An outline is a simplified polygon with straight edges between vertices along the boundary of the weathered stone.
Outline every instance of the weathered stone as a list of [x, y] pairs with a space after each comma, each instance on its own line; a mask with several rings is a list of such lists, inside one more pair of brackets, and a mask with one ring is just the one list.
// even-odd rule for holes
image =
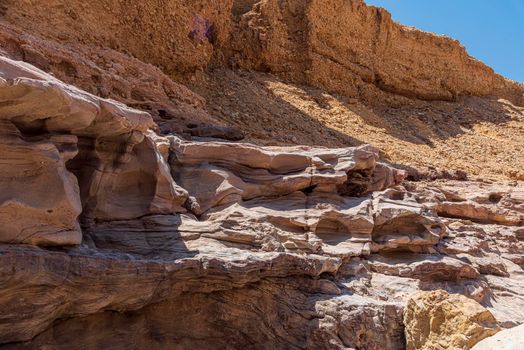
[[[503, 97], [522, 105], [523, 86], [504, 79], [468, 56], [456, 42], [395, 24], [384, 11], [365, 6], [361, 1], [324, 0], [184, 2], [178, 1], [46, 1], [8, 0], [0, 6], [0, 53], [35, 64], [49, 74], [23, 62], [0, 58], [0, 347], [8, 349], [82, 348], [329, 349], [405, 349], [404, 314], [408, 347], [463, 349], [501, 327], [512, 327], [524, 322], [524, 189], [522, 182], [492, 183], [468, 180], [504, 165], [499, 175], [519, 179], [519, 139], [502, 148], [503, 141], [520, 135], [523, 110], [511, 103], [485, 96]], [[477, 141], [463, 145], [473, 156], [448, 150], [470, 136], [459, 135], [468, 128]], [[498, 161], [484, 162], [484, 152], [468, 149], [483, 143]], [[433, 170], [426, 175], [406, 165], [462, 168]], [[355, 100], [291, 82], [310, 84], [359, 98]], [[472, 96], [458, 102], [421, 101], [416, 98], [455, 100], [463, 93]], [[409, 298], [413, 293], [440, 289], [448, 292], [427, 292], [430, 297]], [[416, 183], [404, 182], [408, 172], [395, 169], [400, 160]], [[240, 140], [245, 134], [251, 143], [220, 142], [212, 138]], [[254, 68], [279, 75], [242, 71], [229, 68]], [[368, 139], [381, 145], [384, 152], [366, 144]], [[275, 147], [286, 142], [310, 146]]]
[[[494, 191], [472, 181], [467, 188], [442, 184], [435, 186], [399, 185], [406, 174], [380, 162], [377, 149], [368, 146], [333, 149], [318, 147], [261, 147], [250, 144], [209, 141], [185, 141], [175, 136], [160, 137], [150, 130], [149, 115], [74, 89], [27, 65], [3, 59], [6, 81], [0, 92], [5, 103], [0, 107], [3, 155], [11, 166], [1, 167], [3, 193], [15, 199], [3, 203], [22, 203], [33, 212], [18, 219], [23, 210], [8, 211], [3, 238], [4, 243], [29, 243], [37, 246], [83, 244], [74, 248], [49, 250], [8, 244], [1, 247], [0, 342], [15, 348], [68, 344], [78, 338], [89, 344], [106, 344], [108, 335], [95, 325], [114, 321], [129, 343], [161, 343], [168, 348], [183, 335], [200, 339], [209, 348], [221, 348], [225, 343], [244, 348], [257, 343], [270, 347], [403, 348], [402, 310], [409, 295], [418, 290], [442, 288], [469, 296], [488, 306], [502, 325], [511, 326], [524, 320], [520, 305], [524, 289], [521, 229], [516, 220], [522, 211], [521, 185]], [[457, 203], [463, 199], [499, 215], [497, 220], [471, 223], [472, 215], [458, 210], [456, 217], [438, 218], [445, 202]], [[207, 326], [188, 328], [159, 316], [158, 307], [176, 311], [187, 302], [205, 310], [204, 314], [187, 310], [179, 316]], [[254, 327], [249, 336], [233, 336], [240, 329], [254, 326], [241, 320], [241, 315], [278, 324], [278, 328]], [[219, 297], [223, 318], [203, 322], [202, 315], [216, 315], [216, 307], [204, 300], [210, 295]], [[210, 343], [205, 335], [209, 328], [224, 336], [224, 343]], [[237, 301], [256, 299], [257, 310], [248, 311]], [[157, 318], [157, 322], [139, 330], [145, 317]], [[39, 227], [37, 232], [26, 237], [27, 227]], [[225, 322], [236, 330], [225, 335]], [[89, 328], [73, 338], [78, 326]], [[50, 197], [46, 188], [62, 189]], [[21, 187], [31, 187], [30, 193], [16, 190]], [[113, 309], [123, 314], [111, 317]], [[35, 162], [27, 164], [28, 153]]]
[[[359, 196], [372, 191], [378, 191], [399, 183], [403, 180], [403, 172], [381, 164], [375, 172], [378, 164], [378, 150], [368, 145], [356, 148], [336, 149], [329, 149], [317, 147], [267, 147], [263, 148], [247, 144], [235, 144], [220, 142], [186, 142], [177, 137], [170, 136], [173, 154], [172, 167], [175, 179], [196, 199], [200, 212], [204, 212], [215, 206], [233, 203], [240, 200], [247, 200], [262, 196], [278, 196], [287, 195], [297, 191], [338, 192], [347, 195]], [[358, 181], [353, 178], [355, 173], [361, 174]]]
[[414, 295], [409, 299], [404, 312], [404, 320], [406, 339], [406, 350], [422, 349], [470, 349], [481, 340], [494, 334], [500, 330], [496, 320], [492, 314], [478, 303], [461, 295], [448, 293], [441, 290], [429, 292], [420, 292]]
[[77, 219], [82, 210], [77, 180], [66, 168], [65, 162], [76, 154], [76, 137], [72, 136], [62, 142], [68, 141], [73, 145], [68, 152], [61, 152], [50, 138], [36, 138], [32, 141], [23, 137], [17, 128], [9, 121], [0, 120], [0, 242], [16, 244], [68, 245], [81, 243], [81, 232]]
[[[155, 141], [156, 135], [145, 131], [154, 125], [149, 115], [112, 101], [102, 99], [65, 84], [29, 65], [1, 57], [0, 62], [0, 98], [2, 102], [0, 109], [1, 131], [2, 187], [11, 191], [3, 190], [2, 207], [1, 211], [6, 224], [0, 237], [0, 241], [7, 243], [27, 243], [45, 245], [58, 245], [77, 244], [81, 243], [81, 234], [77, 219], [83, 208], [83, 218], [112, 219], [128, 219], [150, 214], [168, 214], [186, 211], [182, 206], [187, 198], [187, 193], [173, 182], [168, 165], [168, 148]], [[50, 197], [49, 188], [53, 191]]]

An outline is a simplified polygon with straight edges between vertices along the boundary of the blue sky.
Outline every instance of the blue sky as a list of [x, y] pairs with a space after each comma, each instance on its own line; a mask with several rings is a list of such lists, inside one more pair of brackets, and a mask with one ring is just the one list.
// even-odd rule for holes
[[459, 40], [466, 48], [469, 54], [487, 64], [506, 77], [524, 83], [524, 0], [365, 0], [367, 4], [386, 8], [391, 13], [394, 20], [403, 24], [416, 27], [423, 30], [446, 35]]

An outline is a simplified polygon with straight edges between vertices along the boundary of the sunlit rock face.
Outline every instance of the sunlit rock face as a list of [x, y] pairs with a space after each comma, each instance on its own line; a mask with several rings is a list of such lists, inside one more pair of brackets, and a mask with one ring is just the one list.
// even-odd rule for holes
[[406, 349], [470, 349], [478, 342], [497, 333], [500, 329], [495, 318], [489, 311], [473, 300], [458, 294], [450, 294], [441, 290], [427, 292], [421, 292], [414, 295], [409, 299], [404, 312], [404, 319], [406, 338]]
[[472, 349], [475, 350], [502, 349], [500, 350], [515, 350], [524, 347], [524, 325], [520, 325], [520, 326], [505, 330], [500, 332], [493, 336], [487, 338], [476, 344]]
[[[119, 2], [111, 0], [81, 2], [57, 0], [39, 3], [21, 0], [0, 5], [0, 51], [11, 58], [0, 56], [0, 348], [11, 349], [193, 349], [344, 349], [467, 348], [499, 330], [524, 323], [524, 184], [520, 181], [502, 182], [468, 181], [465, 174], [444, 180], [429, 179], [409, 167], [392, 164], [389, 155], [366, 143], [353, 147], [299, 146], [293, 135], [288, 135], [295, 145], [283, 147], [238, 143], [254, 125], [229, 126], [219, 121], [230, 113], [231, 91], [212, 91], [226, 100], [220, 117], [213, 116], [205, 99], [182, 84], [205, 82], [216, 67], [245, 77], [235, 91], [245, 89], [249, 100], [280, 99], [274, 90], [251, 90], [250, 74], [270, 83], [270, 72], [285, 79], [388, 105], [392, 114], [400, 105], [413, 103], [418, 114], [432, 100], [440, 100], [460, 121], [487, 106], [502, 107], [481, 97], [494, 95], [522, 105], [522, 87], [501, 77], [467, 55], [457, 42], [396, 25], [384, 11], [365, 6], [362, 1], [196, 1]], [[319, 91], [312, 97], [298, 87], [293, 91], [327, 113], [337, 113]], [[389, 153], [416, 142], [395, 133]], [[473, 95], [476, 106], [452, 104], [462, 94]], [[309, 144], [323, 144], [329, 132], [308, 141], [310, 130], [301, 130]], [[275, 119], [286, 122], [293, 105], [285, 105]], [[504, 106], [515, 109], [502, 120], [519, 119], [522, 113], [508, 102]], [[369, 115], [375, 131], [391, 129]], [[254, 124], [268, 123], [257, 114]], [[237, 67], [265, 72], [238, 72]], [[520, 168], [510, 172], [519, 180]], [[259, 102], [257, 111], [269, 107]]]
[[71, 87], [28, 65], [3, 58], [0, 65], [3, 82], [0, 92], [1, 140], [1, 216], [0, 275], [2, 279], [0, 341], [5, 348], [70, 347], [81, 341], [88, 348], [131, 346], [231, 348], [333, 348], [400, 349], [407, 345], [403, 326], [422, 321], [402, 314], [409, 295], [421, 290], [442, 289], [461, 294], [489, 308], [494, 322], [508, 327], [524, 320], [519, 304], [524, 283], [519, 276], [524, 260], [522, 253], [523, 188], [521, 184], [493, 185], [471, 182], [403, 183], [406, 173], [381, 162], [377, 150], [370, 146], [330, 149], [318, 147], [261, 147], [250, 144], [200, 140], [187, 141], [177, 136], [160, 136], [148, 129], [153, 126], [149, 115]]

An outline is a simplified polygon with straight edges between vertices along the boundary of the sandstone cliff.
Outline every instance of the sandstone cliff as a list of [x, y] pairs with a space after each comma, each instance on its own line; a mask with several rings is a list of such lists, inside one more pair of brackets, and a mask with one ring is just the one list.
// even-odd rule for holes
[[144, 61], [162, 67], [166, 72], [181, 76], [200, 70], [214, 64], [263, 70], [343, 94], [368, 97], [377, 95], [377, 89], [405, 96], [434, 100], [455, 100], [459, 95], [492, 96], [503, 97], [519, 105], [523, 104], [524, 86], [507, 80], [494, 73], [492, 69], [471, 57], [457, 41], [396, 24], [385, 10], [368, 6], [361, 0], [301, 0], [277, 1], [229, 0], [210, 2], [158, 1], [154, 2], [105, 0], [87, 2], [59, 0], [36, 3], [26, 0], [5, 0], [3, 20], [13, 23], [31, 33], [37, 33], [69, 43], [80, 42], [104, 46], [128, 53]]
[[161, 2], [105, 1], [87, 2], [55, 0], [43, 2], [4, 0], [1, 14], [0, 48], [10, 58], [28, 62], [64, 81], [104, 98], [110, 98], [149, 112], [163, 133], [238, 140], [243, 139], [258, 144], [287, 145], [291, 144], [326, 145], [336, 147], [370, 143], [379, 147], [388, 161], [406, 166], [432, 171], [457, 170], [485, 178], [524, 179], [522, 153], [524, 149], [523, 131], [522, 84], [508, 81], [468, 55], [458, 42], [399, 25], [383, 10], [366, 6], [360, 1], [278, 1]]
[[502, 329], [524, 324], [524, 194], [522, 85], [506, 80], [468, 55], [456, 41], [397, 25], [384, 10], [366, 6], [362, 1], [115, 1], [5, 1], [0, 6], [0, 347], [8, 349], [192, 348], [221, 349], [374, 349], [433, 348], [465, 349]]

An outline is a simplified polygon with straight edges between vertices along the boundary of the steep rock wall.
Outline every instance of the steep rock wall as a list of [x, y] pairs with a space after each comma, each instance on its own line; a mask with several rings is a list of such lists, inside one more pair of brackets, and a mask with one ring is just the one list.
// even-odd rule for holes
[[361, 0], [294, 0], [283, 2], [266, 0], [259, 2], [248, 12], [239, 17], [239, 29], [233, 33], [233, 60], [238, 66], [270, 71], [300, 82], [322, 87], [346, 95], [366, 98], [372, 100], [380, 90], [408, 97], [429, 100], [454, 100], [460, 95], [494, 95], [506, 98], [517, 104], [523, 104], [524, 86], [510, 81], [494, 73], [492, 69], [468, 55], [458, 41], [443, 36], [439, 36], [395, 23], [388, 12], [383, 9], [367, 6]]
[[431, 100], [456, 100], [460, 95], [495, 96], [507, 99], [518, 105], [523, 105], [524, 86], [495, 74], [492, 69], [471, 57], [457, 41], [396, 24], [385, 10], [368, 6], [361, 0], [292, 0], [283, 2], [274, 0], [253, 1], [249, 0], [206, 2], [160, 1], [150, 2], [109, 0], [86, 2], [58, 0], [44, 3], [8, 0], [4, 3], [1, 17], [3, 21], [15, 24], [32, 33], [37, 33], [69, 43], [77, 42], [108, 47], [127, 53], [159, 67], [165, 72], [186, 81], [196, 72], [217, 64], [229, 67], [240, 67], [272, 72], [295, 81], [321, 87], [345, 95], [362, 97], [372, 101], [384, 91], [412, 98]]
[[226, 40], [230, 29], [230, 16], [232, 0], [218, 1], [173, 1], [165, 0], [144, 2], [138, 0], [126, 1], [120, 0], [80, 1], [55, 0], [43, 2], [37, 2], [29, 0], [8, 0], [2, 3], [2, 20], [15, 24], [30, 33], [39, 34], [68, 43], [81, 43], [110, 48], [128, 53], [144, 61], [162, 68], [165, 72], [173, 74], [184, 74], [208, 66], [213, 55], [213, 43], [220, 46]]

